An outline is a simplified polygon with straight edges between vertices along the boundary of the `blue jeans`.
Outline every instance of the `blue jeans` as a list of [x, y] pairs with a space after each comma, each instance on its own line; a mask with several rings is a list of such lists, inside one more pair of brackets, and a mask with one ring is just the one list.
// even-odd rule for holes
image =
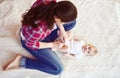
[[[44, 72], [52, 74], [57, 75], [61, 73], [63, 69], [63, 67], [62, 63], [60, 59], [56, 54], [56, 53], [49, 48], [34, 50], [30, 49], [27, 47], [26, 46], [23, 40], [21, 40], [21, 43], [24, 48], [34, 56], [38, 59], [31, 59], [24, 57], [25, 61], [24, 59], [24, 66], [22, 63], [22, 67], [23, 66], [26, 68], [39, 70]], [[44, 40], [41, 41], [44, 42], [52, 42], [58, 38], [57, 31], [59, 30], [58, 28], [56, 29], [55, 30], [51, 32], [51, 34], [47, 36]], [[68, 31], [74, 27], [76, 23], [76, 21], [74, 21], [68, 24], [64, 24], [64, 27], [66, 31]], [[22, 60], [21, 62], [23, 62]]]

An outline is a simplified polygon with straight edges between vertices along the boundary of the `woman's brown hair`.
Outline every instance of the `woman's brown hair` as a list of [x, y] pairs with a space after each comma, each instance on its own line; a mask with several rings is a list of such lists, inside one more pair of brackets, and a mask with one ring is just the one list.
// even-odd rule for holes
[[35, 28], [36, 26], [37, 28], [39, 23], [37, 23], [38, 20], [46, 22], [47, 25], [49, 29], [52, 29], [53, 27], [54, 21], [55, 23], [54, 16], [55, 16], [59, 18], [59, 20], [60, 18], [62, 22], [69, 22], [75, 20], [77, 17], [77, 10], [75, 6], [69, 1], [61, 1], [57, 3], [53, 1], [47, 4], [43, 4], [43, 3], [35, 7], [30, 9], [26, 14], [24, 14], [22, 22], [23, 25], [31, 26]]

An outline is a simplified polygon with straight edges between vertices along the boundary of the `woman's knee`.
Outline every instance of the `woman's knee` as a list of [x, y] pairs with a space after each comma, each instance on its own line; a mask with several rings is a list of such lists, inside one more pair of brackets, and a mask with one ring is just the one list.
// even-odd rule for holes
[[63, 69], [63, 65], [58, 65], [55, 69], [54, 75], [58, 75], [62, 73], [64, 68]]
[[76, 23], [76, 20], [73, 21], [67, 24], [64, 24], [65, 31], [68, 31], [75, 27]]

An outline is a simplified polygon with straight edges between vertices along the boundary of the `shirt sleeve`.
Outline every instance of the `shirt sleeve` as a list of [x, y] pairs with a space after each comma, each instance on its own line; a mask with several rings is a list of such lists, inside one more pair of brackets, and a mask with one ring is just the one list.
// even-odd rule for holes
[[56, 3], [56, 0], [37, 0], [33, 3], [32, 7], [35, 7], [43, 3], [46, 4], [50, 3], [51, 1], [55, 1]]
[[33, 49], [39, 49], [40, 47], [40, 41], [44, 39], [46, 36], [50, 34], [51, 30], [47, 30], [43, 24], [42, 26], [36, 29], [35, 27], [35, 29], [31, 29], [31, 27], [26, 27], [28, 26], [22, 27], [22, 32], [25, 38], [25, 45], [30, 48]]
[[34, 33], [30, 35], [28, 39], [27, 37], [26, 43], [26, 47], [27, 46], [33, 49], [39, 49], [40, 44], [39, 43], [39, 38], [36, 37], [40, 35], [41, 34]]
[[26, 42], [26, 46], [32, 49], [39, 49], [40, 45], [39, 41], [40, 37], [41, 35], [42, 37], [42, 34], [34, 32], [33, 31], [31, 35], [29, 32], [25, 35], [27, 35], [29, 36], [25, 39], [27, 39]]
[[39, 49], [40, 45], [39, 41], [42, 34], [35, 31], [36, 30], [31, 31], [31, 28], [27, 26], [23, 26], [22, 29], [22, 33], [25, 41], [25, 45], [30, 48], [33, 49]]

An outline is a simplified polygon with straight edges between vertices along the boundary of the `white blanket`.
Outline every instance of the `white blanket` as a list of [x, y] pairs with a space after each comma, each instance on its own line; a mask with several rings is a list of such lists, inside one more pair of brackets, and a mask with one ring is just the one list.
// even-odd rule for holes
[[[82, 59], [78, 60], [65, 57], [59, 53], [58, 54], [61, 58], [63, 62], [64, 66], [64, 71], [61, 75], [57, 76], [53, 76], [42, 72], [40, 71], [33, 70], [21, 69], [6, 71], [0, 71], [0, 78], [120, 78], [120, 4], [113, 0], [69, 0], [71, 1], [75, 4], [78, 10], [77, 26], [72, 30], [75, 34], [84, 40], [90, 42], [95, 45], [98, 49], [98, 53], [96, 56], [92, 57], [86, 57]], [[21, 48], [18, 37], [18, 32], [20, 28], [21, 24], [20, 23], [21, 19], [21, 15], [25, 12], [26, 8], [27, 10], [35, 0], [0, 0], [0, 65], [2, 70], [2, 66], [6, 64], [10, 59], [15, 59], [12, 57], [15, 57], [15, 53], [22, 53], [20, 54], [26, 53], [26, 56], [29, 56], [25, 50]]]

